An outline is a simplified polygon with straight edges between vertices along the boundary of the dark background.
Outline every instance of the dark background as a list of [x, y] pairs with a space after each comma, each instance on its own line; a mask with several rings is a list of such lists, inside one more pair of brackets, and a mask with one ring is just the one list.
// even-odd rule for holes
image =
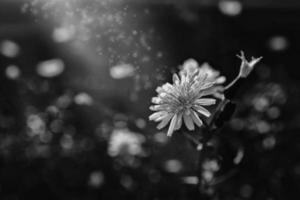
[[[221, 12], [219, 1], [143, 1], [125, 0], [113, 1], [107, 0], [79, 1], [19, 1], [1, 0], [0, 5], [0, 179], [0, 199], [8, 200], [29, 199], [154, 199], [199, 199], [204, 192], [207, 199], [257, 199], [261, 200], [298, 199], [300, 186], [299, 85], [300, 4], [297, 0], [283, 1], [241, 1], [242, 11], [235, 16]], [[148, 122], [149, 106], [156, 87], [165, 82], [170, 81], [172, 73], [177, 72], [179, 65], [189, 58], [194, 58], [200, 63], [207, 62], [227, 77], [227, 83], [238, 74], [240, 60], [235, 55], [244, 50], [247, 56], [264, 56], [262, 61], [240, 89], [235, 99], [238, 105], [235, 115], [213, 138], [218, 145], [216, 153], [211, 159], [217, 161], [219, 167], [214, 174], [215, 183], [202, 192], [195, 185], [183, 180], [188, 176], [194, 176], [197, 170], [197, 153], [178, 130], [172, 138], [166, 138], [165, 131], [156, 130], [154, 123]], [[63, 70], [52, 76], [37, 70], [39, 63], [56, 58], [65, 64]], [[125, 64], [135, 71], [116, 79], [111, 74], [111, 70], [124, 68]], [[61, 41], [52, 35], [60, 28], [67, 31], [67, 39]], [[112, 140], [112, 135], [119, 132], [127, 134], [120, 144]], [[109, 150], [115, 143], [118, 150], [113, 153]], [[235, 162], [239, 155], [241, 160]]]

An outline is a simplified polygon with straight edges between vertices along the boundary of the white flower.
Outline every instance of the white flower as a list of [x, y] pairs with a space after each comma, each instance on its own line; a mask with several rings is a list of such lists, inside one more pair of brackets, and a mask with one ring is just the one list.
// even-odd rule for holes
[[194, 123], [200, 128], [203, 124], [203, 123], [199, 116], [200, 115], [208, 117], [212, 114], [205, 108], [202, 106], [209, 106], [215, 104], [216, 100], [211, 98], [202, 98], [202, 97], [213, 94], [214, 90], [211, 89], [214, 84], [214, 82], [208, 80], [208, 75], [201, 70], [198, 69], [196, 65], [191, 64], [189, 68], [184, 68], [180, 71], [179, 76], [176, 74], [173, 75], [173, 84], [167, 83], [162, 86], [157, 88], [158, 97], [152, 98], [152, 103], [157, 104], [149, 108], [155, 112], [149, 116], [149, 120], [160, 122], [157, 128], [160, 129], [166, 126], [170, 121], [170, 124], [167, 135], [171, 136], [174, 130], [178, 130], [181, 126], [183, 121], [186, 127], [190, 130], [194, 130], [195, 128]]
[[237, 55], [242, 61], [240, 68], [239, 77], [245, 78], [250, 74], [254, 67], [262, 58], [263, 57], [256, 58], [252, 57], [250, 62], [246, 60], [245, 56], [243, 51], [241, 51], [241, 55]]

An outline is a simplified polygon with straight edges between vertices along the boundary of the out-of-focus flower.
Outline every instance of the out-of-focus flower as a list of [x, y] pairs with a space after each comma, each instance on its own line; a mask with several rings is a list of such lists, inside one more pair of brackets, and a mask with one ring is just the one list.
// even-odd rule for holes
[[114, 157], [122, 154], [136, 156], [134, 155], [139, 155], [143, 153], [142, 144], [144, 141], [144, 137], [141, 135], [132, 132], [127, 129], [115, 129], [112, 133], [110, 138], [109, 140], [108, 153], [109, 155]]
[[231, 17], [239, 15], [242, 11], [243, 7], [241, 2], [236, 0], [221, 0], [218, 5], [220, 10], [223, 14], [229, 16], [233, 16]]
[[5, 40], [1, 42], [0, 43], [0, 53], [5, 56], [9, 58], [13, 58], [19, 55], [20, 51], [20, 48], [18, 44], [13, 41], [9, 40]]
[[78, 94], [74, 97], [74, 102], [79, 105], [92, 105], [93, 101], [93, 98], [88, 94], [83, 92]]
[[183, 183], [188, 184], [195, 185], [199, 183], [199, 178], [195, 176], [187, 176], [182, 178]]
[[68, 134], [64, 134], [61, 138], [60, 140], [60, 144], [63, 150], [67, 152], [68, 151], [72, 150], [72, 149], [74, 146], [74, 140], [72, 135]]
[[184, 70], [189, 71], [187, 72], [192, 73], [196, 71], [199, 67], [199, 65], [197, 61], [191, 58], [189, 59], [188, 59], [184, 62], [182, 66], [181, 71]]
[[58, 27], [53, 30], [52, 37], [54, 41], [60, 43], [69, 41], [74, 37], [75, 33], [75, 28], [71, 26], [72, 27]]
[[7, 77], [8, 78], [12, 80], [14, 80], [18, 78], [19, 78], [19, 77], [21, 73], [21, 71], [18, 66], [14, 65], [9, 65], [8, 67], [7, 65], [7, 69], [6, 67], [5, 73]]
[[220, 72], [212, 68], [209, 64], [205, 62], [206, 63], [204, 63], [200, 66], [200, 70], [203, 70], [203, 72], [207, 73], [208, 77], [208, 80], [215, 81], [216, 84], [222, 84], [226, 81], [226, 77], [224, 76], [220, 76]]
[[165, 127], [171, 120], [167, 135], [171, 136], [174, 130], [177, 130], [182, 126], [182, 119], [189, 130], [195, 130], [194, 122], [200, 128], [203, 124], [202, 120], [199, 118], [199, 114], [209, 117], [212, 114], [205, 108], [202, 106], [209, 106], [215, 104], [216, 100], [211, 98], [202, 98], [202, 97], [213, 94], [214, 90], [211, 89], [215, 82], [208, 80], [208, 74], [198, 69], [197, 63], [190, 61], [189, 65], [184, 66], [184, 68], [180, 71], [179, 76], [176, 74], [173, 75], [173, 84], [167, 83], [160, 87], [159, 86], [156, 90], [159, 96], [152, 98], [152, 103], [157, 104], [150, 107], [151, 110], [156, 112], [149, 116], [149, 120], [152, 120], [157, 122], [161, 121], [157, 127], [159, 129]]
[[246, 59], [243, 51], [241, 51], [241, 55], [238, 55], [238, 56], [242, 61], [240, 68], [239, 77], [245, 78], [250, 74], [254, 67], [262, 58], [263, 57], [256, 58], [252, 57], [250, 62]]
[[192, 72], [196, 70], [201, 70], [202, 72], [207, 74], [207, 80], [216, 82], [214, 83], [216, 84], [222, 84], [226, 81], [226, 77], [224, 76], [220, 76], [220, 72], [211, 67], [207, 62], [204, 62], [200, 67], [197, 61], [191, 58], [185, 61], [182, 67], [182, 70], [186, 70], [190, 72]]
[[88, 185], [94, 188], [98, 188], [102, 186], [104, 184], [105, 178], [103, 172], [99, 170], [100, 171], [95, 171], [90, 174], [88, 181]]
[[217, 160], [211, 159], [213, 160], [207, 159], [209, 160], [205, 160], [202, 166], [203, 171], [202, 173], [202, 177], [204, 181], [209, 182], [213, 181], [214, 177], [215, 179], [215, 173], [220, 169], [219, 162], [218, 164]]
[[240, 163], [242, 160], [244, 156], [244, 150], [240, 148], [237, 153], [234, 159], [233, 160], [234, 164], [236, 164], [236, 165]]
[[210, 81], [215, 82], [215, 85], [209, 90], [212, 90], [212, 95], [216, 98], [220, 99], [224, 99], [224, 95], [223, 93], [224, 87], [220, 84], [222, 84], [226, 81], [226, 77], [224, 76], [220, 76], [220, 72], [211, 67], [207, 62], [203, 63], [200, 67], [196, 60], [190, 58], [185, 61], [182, 67], [182, 70], [186, 70], [192, 72], [196, 70], [198, 70], [202, 72], [207, 74], [207, 80]]
[[27, 131], [28, 136], [32, 137], [38, 135], [44, 134], [44, 133], [46, 130], [46, 124], [45, 122], [40, 115], [32, 114], [28, 116], [27, 120], [28, 132]]
[[121, 65], [117, 65], [110, 68], [110, 74], [112, 78], [117, 79], [121, 79], [129, 77], [134, 75], [135, 70], [133, 65], [129, 64], [119, 64]]
[[289, 42], [287, 38], [283, 36], [277, 35], [279, 36], [274, 36], [270, 38], [268, 42], [268, 47], [269, 45], [270, 50], [275, 51], [282, 51], [286, 50], [289, 46]]
[[52, 60], [47, 60], [42, 62], [37, 65], [37, 72], [40, 76], [44, 77], [49, 78], [55, 77], [59, 75], [64, 71], [65, 67], [64, 62], [60, 59], [50, 59]]
[[165, 162], [165, 170], [171, 173], [177, 173], [181, 171], [183, 167], [182, 164], [179, 160], [173, 159], [171, 160], [169, 160]]

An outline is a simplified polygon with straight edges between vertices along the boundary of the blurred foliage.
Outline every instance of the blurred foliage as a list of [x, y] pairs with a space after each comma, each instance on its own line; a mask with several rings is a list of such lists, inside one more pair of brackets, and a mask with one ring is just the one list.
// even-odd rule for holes
[[[1, 22], [0, 35], [0, 68], [0, 199], [140, 199], [235, 199], [296, 199], [300, 187], [299, 136], [299, 94], [298, 51], [299, 15], [265, 8], [265, 10], [240, 8], [235, 4], [228, 7], [193, 7], [178, 5], [142, 3], [114, 3], [110, 0], [85, 2], [81, 1], [17, 1], [0, 3]], [[156, 131], [154, 123], [147, 122], [148, 108], [156, 86], [171, 79], [171, 74], [178, 70], [177, 66], [188, 58], [194, 58], [201, 62], [208, 62], [230, 80], [238, 73], [239, 60], [233, 56], [241, 49], [255, 56], [264, 55], [263, 63], [258, 65], [255, 71], [237, 92], [235, 102], [237, 106], [233, 117], [210, 141], [218, 148], [203, 163], [203, 176], [207, 183], [207, 188], [197, 188], [197, 153], [194, 148], [178, 130], [171, 139], [166, 137], [165, 131]]]

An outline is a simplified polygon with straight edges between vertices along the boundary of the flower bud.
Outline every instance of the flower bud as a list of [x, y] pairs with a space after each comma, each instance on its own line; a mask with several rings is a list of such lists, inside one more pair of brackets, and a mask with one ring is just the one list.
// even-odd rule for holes
[[240, 68], [239, 77], [244, 78], [245, 78], [250, 74], [254, 67], [262, 58], [263, 57], [256, 58], [252, 57], [250, 62], [246, 60], [245, 56], [243, 51], [240, 53], [242, 54], [237, 56], [242, 60], [242, 62]]

